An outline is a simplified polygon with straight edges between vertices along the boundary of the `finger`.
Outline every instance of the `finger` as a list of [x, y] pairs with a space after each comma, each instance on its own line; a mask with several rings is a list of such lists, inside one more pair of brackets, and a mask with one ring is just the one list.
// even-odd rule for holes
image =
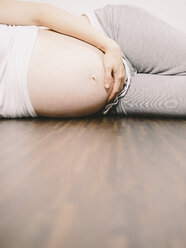
[[126, 82], [125, 75], [125, 73], [123, 77], [123, 72], [124, 71], [120, 72], [120, 76], [116, 76], [114, 73], [114, 85], [110, 95], [109, 94], [108, 102], [112, 100], [116, 97], [119, 92], [123, 90], [125, 82]]
[[120, 82], [121, 85], [121, 91], [123, 89], [126, 84], [126, 77], [125, 76], [121, 76], [120, 79], [121, 84]]
[[117, 83], [118, 87], [118, 93], [123, 89], [126, 81], [125, 78], [125, 73], [122, 67], [121, 66], [119, 71], [115, 71], [114, 80], [114, 84]]
[[110, 95], [109, 96], [108, 101], [109, 101], [113, 100], [122, 89], [122, 86], [120, 78], [117, 77], [114, 81], [114, 83], [112, 91]]
[[122, 89], [126, 83], [126, 73], [125, 68], [126, 67], [122, 66], [121, 75], [120, 73], [120, 78], [122, 86]]
[[105, 78], [104, 82], [105, 88], [108, 88], [106, 89], [111, 88], [109, 87], [113, 84], [112, 69], [112, 68], [108, 66], [105, 68]]

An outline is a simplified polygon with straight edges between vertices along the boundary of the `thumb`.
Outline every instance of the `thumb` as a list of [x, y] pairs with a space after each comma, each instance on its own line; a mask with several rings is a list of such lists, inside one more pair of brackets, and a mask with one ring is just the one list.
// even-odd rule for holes
[[105, 69], [105, 78], [104, 82], [105, 88], [110, 88], [110, 87], [113, 83], [112, 71], [111, 67], [108, 67], [108, 65]]

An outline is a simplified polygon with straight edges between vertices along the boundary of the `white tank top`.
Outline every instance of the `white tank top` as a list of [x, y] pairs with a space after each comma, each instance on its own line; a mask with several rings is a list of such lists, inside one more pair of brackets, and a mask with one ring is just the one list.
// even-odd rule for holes
[[37, 36], [38, 26], [22, 26], [14, 25], [0, 24], [0, 117], [9, 118], [15, 118], [25, 116], [29, 116], [36, 117], [36, 114], [31, 104], [28, 93], [27, 84], [27, 73], [29, 61], [31, 54]]
[[7, 65], [9, 54], [11, 50], [11, 35], [10, 31], [8, 27], [8, 25], [4, 25], [0, 24], [0, 81], [4, 80], [3, 79], [3, 76]]

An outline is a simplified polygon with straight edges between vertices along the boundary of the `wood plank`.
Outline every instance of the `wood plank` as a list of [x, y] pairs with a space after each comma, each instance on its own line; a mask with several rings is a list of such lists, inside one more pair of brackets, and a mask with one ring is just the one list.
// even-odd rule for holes
[[124, 118], [111, 116], [109, 117], [94, 117], [74, 119], [50, 119], [46, 118], [14, 120], [0, 120], [0, 247], [39, 248], [45, 247], [50, 248], [93, 248], [97, 247], [120, 248], [158, 248], [185, 248], [186, 239], [186, 120], [160, 118], [130, 117]]

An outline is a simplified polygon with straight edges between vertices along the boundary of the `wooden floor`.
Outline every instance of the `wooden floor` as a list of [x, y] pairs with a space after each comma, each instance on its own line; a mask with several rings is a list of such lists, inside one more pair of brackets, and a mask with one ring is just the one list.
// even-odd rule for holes
[[39, 119], [5, 120], [0, 120], [0, 248], [186, 248], [186, 120], [180, 119], [143, 118], [133, 117], [124, 118], [111, 116], [113, 117], [96, 117], [64, 120], [40, 118]]

